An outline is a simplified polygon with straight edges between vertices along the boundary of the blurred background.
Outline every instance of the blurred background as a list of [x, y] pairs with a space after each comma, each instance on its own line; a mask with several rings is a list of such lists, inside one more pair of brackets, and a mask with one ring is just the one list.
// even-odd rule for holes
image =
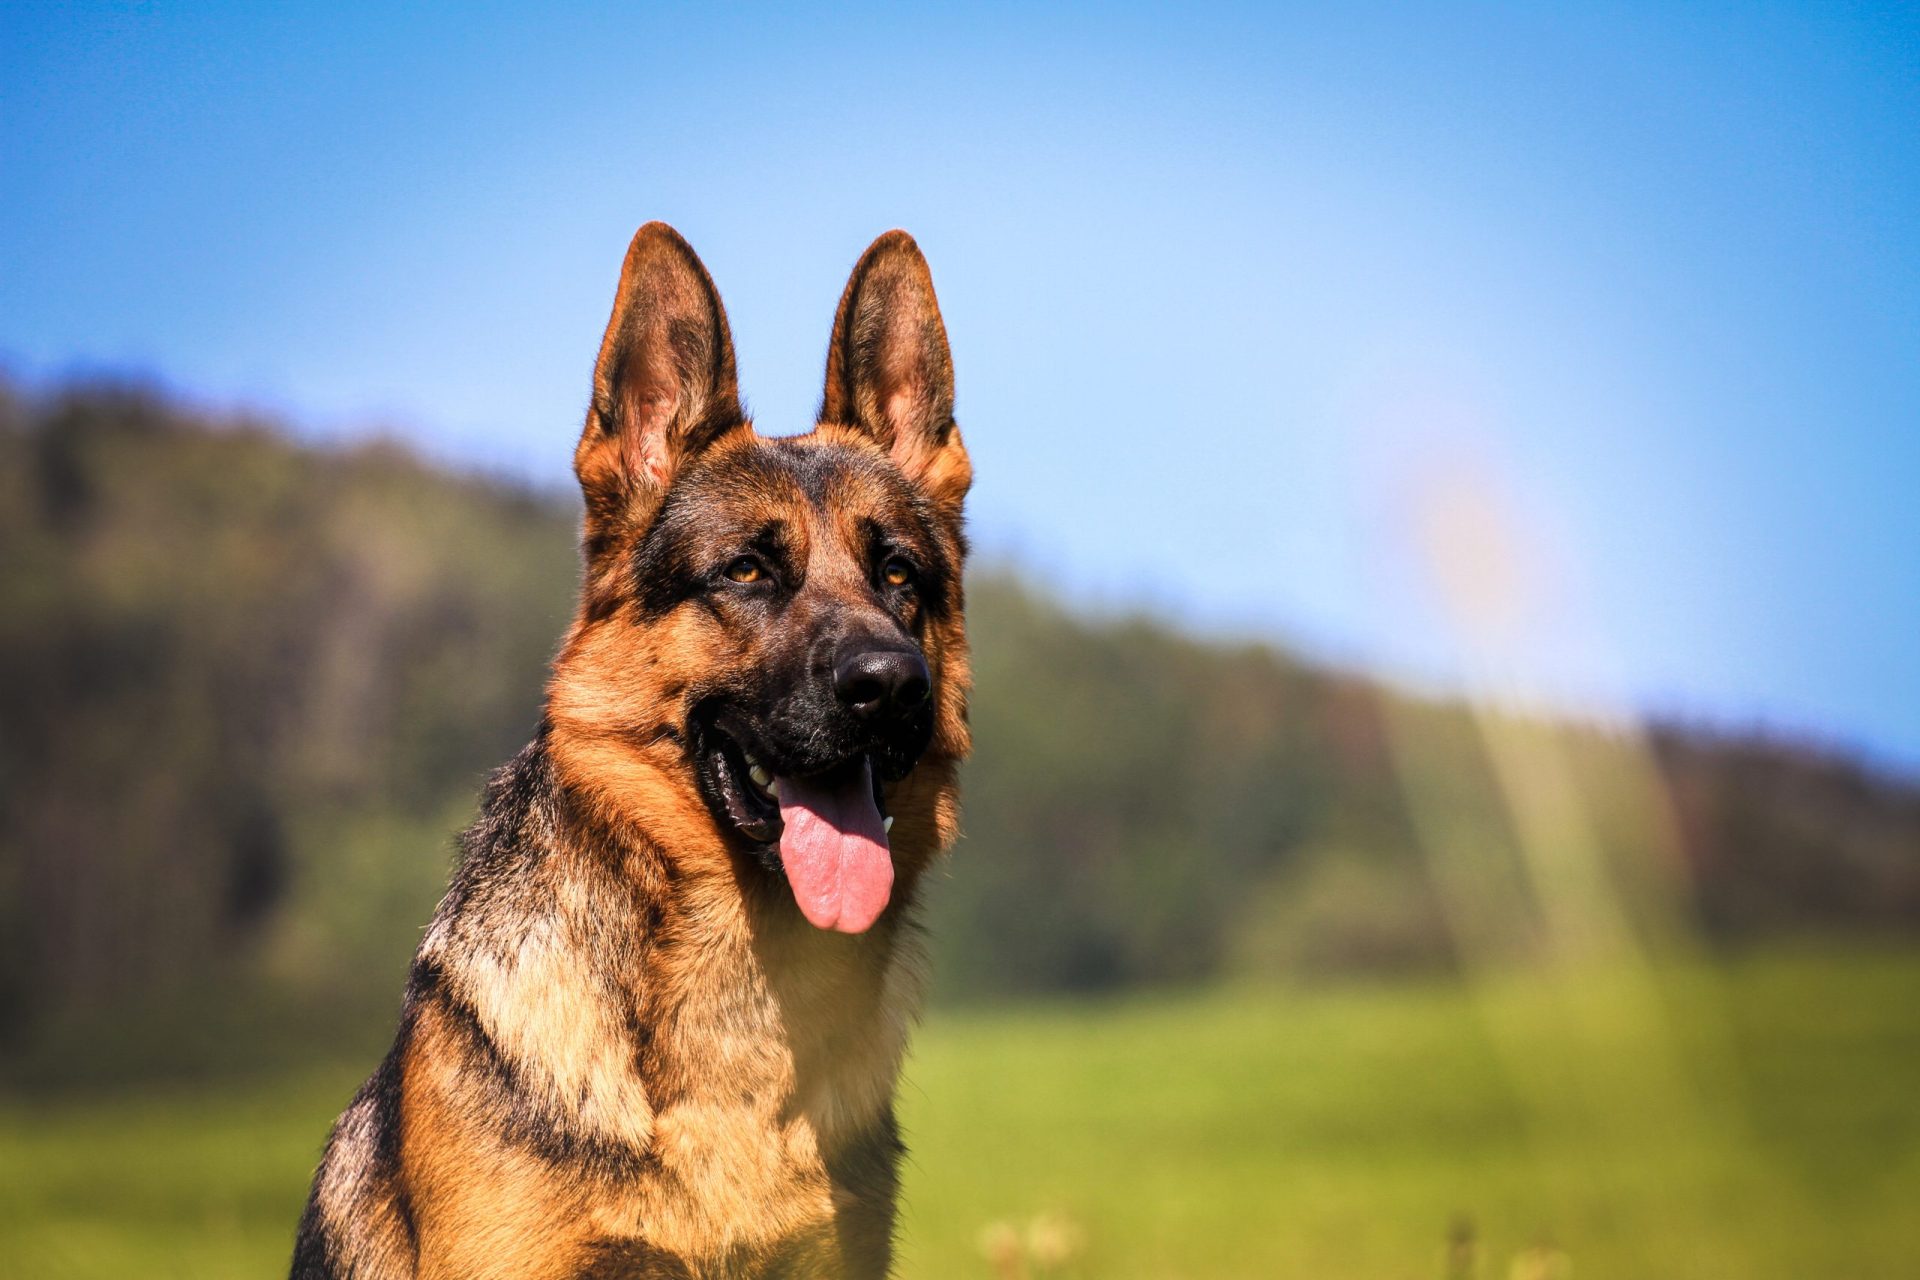
[[390, 1036], [404, 973], [485, 774], [527, 739], [575, 587], [577, 500], [567, 468], [622, 251], [637, 224], [664, 217], [695, 244], [724, 292], [759, 428], [775, 435], [811, 425], [832, 306], [860, 249], [895, 224], [918, 237], [941, 289], [976, 475], [970, 610], [979, 668], [964, 837], [931, 897], [936, 993], [901, 1092], [912, 1157], [899, 1273], [908, 1277], [1908, 1277], [1920, 1233], [1920, 241], [1920, 17], [1866, 6], [974, 7], [965, 8], [314, 6], [10, 5], [0, 15], [0, 1273], [30, 1277], [249, 1276], [280, 1272], [325, 1129]]

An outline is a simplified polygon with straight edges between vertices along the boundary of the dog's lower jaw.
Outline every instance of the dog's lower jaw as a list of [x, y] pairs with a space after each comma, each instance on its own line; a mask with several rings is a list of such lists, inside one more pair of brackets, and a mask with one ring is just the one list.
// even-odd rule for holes
[[[741, 866], [750, 861], [767, 872], [791, 907], [794, 898], [781, 863], [778, 843], [756, 840], [715, 807], [708, 795], [690, 733], [642, 737], [563, 713], [557, 707], [549, 713], [544, 738], [558, 780], [584, 815], [626, 843], [641, 843], [659, 851], [677, 874], [696, 879], [713, 876], [725, 887], [751, 888]], [[893, 869], [893, 899], [880, 919], [905, 917], [925, 870], [958, 837], [958, 760], [930, 750], [900, 780], [880, 784]]]

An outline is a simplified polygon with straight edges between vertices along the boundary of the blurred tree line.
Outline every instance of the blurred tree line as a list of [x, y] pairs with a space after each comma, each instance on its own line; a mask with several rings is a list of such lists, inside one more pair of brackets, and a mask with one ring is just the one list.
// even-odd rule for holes
[[[256, 421], [208, 421], [141, 389], [80, 385], [38, 398], [0, 384], [0, 1066], [16, 1083], [205, 1069], [378, 1044], [483, 776], [529, 736], [550, 654], [572, 610], [576, 513], [570, 500], [434, 469], [387, 443], [316, 450]], [[938, 990], [945, 1000], [1218, 980], [1445, 969], [1471, 957], [1534, 955], [1554, 912], [1550, 868], [1560, 844], [1597, 849], [1608, 893], [1643, 941], [1914, 933], [1920, 925], [1920, 788], [1843, 758], [1783, 743], [1667, 728], [1647, 736], [1493, 716], [1298, 662], [1272, 646], [1200, 642], [1155, 619], [1076, 617], [1008, 573], [987, 571], [968, 584], [977, 678], [965, 837], [931, 897]]]

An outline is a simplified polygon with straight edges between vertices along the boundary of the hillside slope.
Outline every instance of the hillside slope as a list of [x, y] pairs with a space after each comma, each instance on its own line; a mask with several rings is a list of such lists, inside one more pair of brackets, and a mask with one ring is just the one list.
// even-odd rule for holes
[[[546, 663], [569, 614], [576, 573], [571, 503], [433, 469], [390, 445], [314, 450], [257, 423], [205, 423], [147, 393], [77, 387], [43, 402], [0, 393], [0, 1031], [16, 1046], [79, 1029], [174, 1037], [201, 1009], [245, 998], [312, 1011], [308, 1027], [382, 1022], [482, 776], [523, 742], [534, 722]], [[939, 991], [947, 997], [1506, 961], [1557, 951], [1825, 932], [1913, 934], [1920, 925], [1920, 789], [1784, 744], [1661, 730], [1643, 740], [1413, 700], [1265, 646], [1205, 644], [1158, 620], [1081, 618], [1046, 604], [1007, 572], [980, 572], [968, 587], [978, 674], [965, 836], [932, 900]]]

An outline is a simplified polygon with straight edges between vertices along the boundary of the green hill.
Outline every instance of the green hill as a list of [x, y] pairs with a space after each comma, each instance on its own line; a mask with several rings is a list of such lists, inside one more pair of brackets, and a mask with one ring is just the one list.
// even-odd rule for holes
[[[149, 392], [77, 386], [43, 399], [0, 388], [0, 1033], [20, 1078], [81, 1077], [243, 1063], [343, 1036], [377, 1040], [481, 780], [533, 727], [546, 662], [572, 608], [576, 511], [571, 500], [435, 469], [390, 444], [314, 449], [260, 422], [207, 422]], [[938, 988], [946, 1001], [1035, 992], [1513, 964], [1597, 952], [1625, 955], [1790, 934], [1913, 935], [1920, 926], [1920, 789], [1847, 760], [1786, 744], [1664, 728], [1645, 735], [1506, 717], [1407, 696], [1264, 646], [1204, 643], [1155, 618], [1090, 618], [1050, 605], [1012, 572], [985, 569], [968, 586], [978, 676], [964, 838], [932, 900]]]

